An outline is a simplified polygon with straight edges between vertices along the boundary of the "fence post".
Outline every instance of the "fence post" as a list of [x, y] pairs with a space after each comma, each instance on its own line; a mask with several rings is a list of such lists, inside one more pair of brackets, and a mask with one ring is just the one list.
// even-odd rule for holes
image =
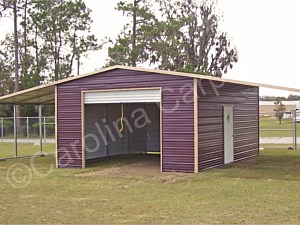
[[2, 144], [4, 140], [3, 141], [4, 137], [4, 120], [5, 119], [1, 118], [1, 130]]
[[29, 143], [29, 117], [25, 118], [27, 119], [26, 122], [27, 126], [26, 124], [27, 128], [26, 126], [27, 134], [27, 143]]

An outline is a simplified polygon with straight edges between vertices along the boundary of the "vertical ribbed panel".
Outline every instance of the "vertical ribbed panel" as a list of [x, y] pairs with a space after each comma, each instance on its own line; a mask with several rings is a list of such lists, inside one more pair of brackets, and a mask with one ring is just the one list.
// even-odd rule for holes
[[201, 80], [199, 83], [198, 95], [199, 107], [198, 115], [199, 135], [199, 170], [203, 170], [219, 166], [224, 165], [224, 148], [223, 125], [223, 105], [233, 105], [234, 109], [234, 161], [237, 161], [258, 155], [259, 143], [259, 117], [258, 100], [259, 98], [258, 87], [248, 86], [228, 83], [212, 82], [205, 80]]
[[81, 91], [132, 88], [162, 87], [162, 105], [163, 109], [162, 116], [162, 149], [163, 153], [162, 162], [162, 167], [163, 171], [172, 171], [193, 172], [194, 168], [194, 144], [193, 139], [194, 135], [193, 124], [194, 120], [193, 101], [193, 78], [134, 71], [119, 69], [114, 70], [72, 81], [58, 85], [58, 144], [58, 161], [59, 167], [82, 167], [82, 160], [81, 113]]

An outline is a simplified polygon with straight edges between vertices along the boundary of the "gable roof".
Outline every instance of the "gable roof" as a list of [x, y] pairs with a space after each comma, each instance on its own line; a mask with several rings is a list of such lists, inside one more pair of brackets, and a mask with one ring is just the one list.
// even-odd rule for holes
[[105, 68], [93, 71], [93, 72], [74, 77], [67, 78], [59, 81], [53, 82], [35, 87], [0, 97], [0, 104], [33, 104], [37, 105], [42, 104], [54, 104], [55, 100], [55, 86], [75, 80], [94, 75], [117, 69], [122, 69], [134, 71], [153, 73], [156, 73], [164, 75], [170, 75], [186, 77], [216, 81], [252, 86], [268, 88], [300, 93], [300, 89], [296, 88], [292, 88], [267, 84], [256, 83], [229, 79], [209, 76], [197, 74], [185, 73], [180, 72], [168, 71], [153, 69], [148, 69], [136, 67], [122, 66], [114, 66]]

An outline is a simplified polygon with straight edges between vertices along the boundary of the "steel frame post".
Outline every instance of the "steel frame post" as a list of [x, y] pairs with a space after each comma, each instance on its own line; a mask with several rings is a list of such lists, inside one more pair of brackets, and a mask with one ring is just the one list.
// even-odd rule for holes
[[42, 105], [39, 105], [39, 137], [40, 141], [39, 139], [40, 143], [40, 155], [43, 155], [43, 151], [42, 136]]
[[18, 151], [17, 136], [17, 113], [16, 111], [17, 107], [15, 103], [14, 108], [14, 142], [15, 158], [19, 157], [18, 156]]

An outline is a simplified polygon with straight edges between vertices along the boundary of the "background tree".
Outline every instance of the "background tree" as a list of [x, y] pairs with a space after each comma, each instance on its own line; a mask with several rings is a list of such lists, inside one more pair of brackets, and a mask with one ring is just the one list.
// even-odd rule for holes
[[[18, 19], [18, 15], [20, 7], [20, 2], [16, 0], [6, 0], [0, 3], [0, 16], [8, 17], [12, 18], [13, 22], [13, 34], [14, 46], [13, 44], [14, 52], [14, 92], [16, 92], [20, 91], [20, 86], [19, 81], [20, 83], [19, 66], [19, 37], [18, 26], [19, 24]], [[20, 118], [20, 107], [18, 104], [16, 107], [16, 116]], [[21, 124], [20, 119], [17, 119], [17, 123], [18, 131], [22, 132], [21, 131]]]
[[45, 64], [47, 65], [49, 74], [55, 74], [50, 78], [56, 81], [71, 76], [74, 63], [74, 60], [77, 60], [77, 71], [79, 71], [80, 63], [80, 59], [87, 51], [96, 50], [100, 48], [94, 35], [90, 34], [92, 20], [90, 16], [91, 10], [86, 7], [85, 3], [81, 0], [72, 1], [70, 0], [66, 1], [56, 0], [47, 0], [45, 1], [39, 1], [34, 5], [33, 10], [30, 16], [31, 21], [30, 22], [32, 29], [36, 28], [37, 40], [43, 40], [36, 44], [37, 47], [41, 42], [43, 47], [39, 50], [44, 52], [49, 56]]
[[296, 95], [290, 94], [287, 99], [288, 100], [295, 101], [299, 101], [300, 100], [300, 96], [298, 95]]
[[[23, 0], [21, 1], [13, 0], [0, 1], [0, 12], [2, 17], [10, 17], [15, 31], [11, 34], [7, 34], [1, 42], [0, 49], [0, 67], [1, 91], [3, 95], [16, 91], [36, 86], [52, 80], [56, 80], [75, 75], [74, 71], [79, 71], [80, 63], [80, 59], [85, 56], [88, 51], [96, 50], [101, 47], [97, 42], [95, 37], [90, 31], [92, 20], [90, 15], [91, 11], [82, 0], [68, 0], [64, 1], [58, 0], [47, 0], [43, 1]], [[21, 114], [26, 114], [26, 116], [36, 116], [37, 113], [32, 106], [21, 106]], [[14, 80], [13, 90], [11, 87]], [[51, 111], [50, 107], [45, 107]], [[75, 66], [75, 60], [78, 64]]]
[[142, 63], [146, 61], [149, 56], [145, 50], [147, 49], [147, 37], [153, 36], [149, 32], [153, 31], [152, 28], [157, 21], [153, 12], [151, 8], [151, 2], [144, 0], [133, 0], [133, 3], [129, 3], [122, 1], [118, 2], [116, 9], [122, 12], [125, 17], [131, 18], [131, 21], [125, 25], [123, 29], [118, 36], [118, 38], [113, 42], [110, 38], [108, 43], [114, 43], [114, 45], [108, 49], [108, 53], [110, 58], [107, 66], [117, 65], [121, 65], [136, 66], [137, 63]]
[[281, 96], [260, 96], [260, 100], [263, 101], [275, 101], [279, 99], [279, 100], [284, 101], [298, 101], [300, 100], [300, 96], [299, 95], [295, 95], [291, 94], [287, 97]]
[[281, 123], [282, 125], [282, 120], [285, 112], [286, 110], [286, 108], [281, 101], [282, 100], [278, 100], [273, 103], [277, 106], [276, 107], [275, 110], [274, 108], [275, 116], [278, 120], [280, 125]]
[[[11, 61], [7, 61], [4, 59], [8, 58], [7, 53], [4, 48], [2, 52], [0, 49], [0, 96], [1, 96], [14, 92], [14, 86], [15, 86], [13, 78], [9, 75], [14, 73], [14, 67]], [[12, 116], [12, 112], [13, 110], [11, 106], [6, 106], [0, 105], [0, 117], [10, 117]], [[3, 43], [3, 40], [0, 44], [2, 47]]]
[[286, 97], [280, 96], [260, 96], [260, 101], [273, 101], [273, 102], [278, 100], [282, 101], [286, 101], [287, 99]]
[[[151, 1], [134, 1], [134, 4], [131, 3], [119, 2], [117, 10], [122, 11], [128, 17], [132, 19], [132, 25], [127, 23], [109, 51], [109, 65], [119, 64], [126, 65], [132, 65], [143, 63], [147, 61], [161, 69], [170, 70], [197, 72], [204, 72], [218, 76], [220, 76], [228, 71], [238, 59], [236, 50], [231, 44], [225, 32], [220, 32], [218, 26], [220, 19], [215, 8], [215, 2], [208, 3], [203, 1], [199, 2], [190, 0], [182, 1], [157, 0], [156, 5]], [[135, 40], [137, 45], [133, 45], [131, 40]], [[134, 63], [128, 57], [135, 59]], [[159, 12], [154, 10], [159, 7]]]

